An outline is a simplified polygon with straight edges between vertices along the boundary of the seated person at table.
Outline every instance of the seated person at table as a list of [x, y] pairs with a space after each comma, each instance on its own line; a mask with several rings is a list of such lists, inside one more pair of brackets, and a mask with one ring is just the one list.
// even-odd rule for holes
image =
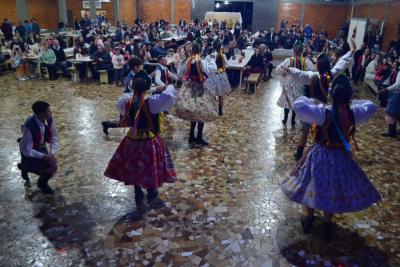
[[58, 40], [54, 40], [53, 42], [52, 51], [53, 49], [55, 56], [56, 54], [56, 64], [55, 62], [56, 67], [61, 69], [65, 78], [71, 78], [71, 75], [68, 69], [68, 67], [70, 67], [71, 62], [67, 62], [64, 50], [60, 46]]
[[156, 67], [155, 74], [155, 83], [157, 86], [157, 91], [158, 93], [163, 91], [167, 86], [167, 85], [171, 84], [172, 80], [176, 80], [177, 81], [179, 79], [178, 76], [173, 73], [168, 69], [167, 60], [165, 57], [160, 56], [158, 59], [158, 66]]
[[[74, 52], [74, 56], [72, 56], [76, 59], [89, 56], [88, 52], [83, 43], [81, 43], [79, 39], [75, 43]], [[75, 62], [74, 66], [78, 71], [80, 80], [85, 80], [87, 75], [87, 66], [85, 63], [81, 62]]]
[[[29, 57], [35, 57], [40, 53], [35, 51], [34, 52], [33, 46], [31, 47], [28, 46], [30, 45], [26, 42], [25, 41], [23, 52], [24, 56]], [[34, 60], [27, 60], [28, 65], [29, 67], [30, 79], [35, 79], [36, 77], [35, 72], [36, 74], [36, 68], [37, 62]]]
[[272, 54], [270, 50], [265, 44], [261, 44], [260, 47], [260, 54], [262, 55], [263, 59], [263, 63], [264, 67], [263, 71], [264, 75], [264, 79], [265, 81], [272, 78], [272, 74], [273, 66], [272, 62], [273, 58]]
[[[67, 47], [63, 36], [59, 36], [61, 35], [57, 32], [55, 34], [55, 41], [57, 40], [59, 42], [59, 46], [63, 49], [65, 49]], [[54, 43], [53, 44], [54, 46]]]
[[172, 37], [171, 42], [168, 47], [168, 49], [173, 49], [175, 53], [177, 51], [178, 47], [178, 45], [175, 39], [173, 38]]
[[48, 42], [43, 42], [41, 57], [40, 59], [42, 63], [42, 66], [47, 68], [49, 76], [49, 80], [53, 80], [57, 79], [56, 74], [56, 63], [57, 59], [55, 54], [53, 50], [51, 49], [49, 49], [49, 45]]
[[100, 77], [98, 71], [101, 70], [107, 70], [108, 74], [109, 82], [112, 74], [111, 71], [112, 67], [110, 54], [106, 51], [105, 50], [104, 46], [98, 44], [97, 51], [89, 57], [93, 59], [96, 64], [95, 66], [91, 65], [91, 70], [93, 75], [93, 79], [98, 80]]
[[30, 74], [29, 73], [29, 68], [28, 63], [24, 60], [20, 58], [24, 56], [21, 48], [18, 44], [14, 44], [12, 45], [11, 58], [11, 64], [14, 69], [16, 69], [17, 73], [17, 79], [21, 81], [27, 80]]
[[[53, 177], [57, 170], [57, 161], [55, 157], [58, 147], [58, 142], [57, 133], [54, 121], [51, 115], [50, 106], [47, 102], [37, 101], [31, 106], [34, 114], [27, 119], [24, 125], [22, 138], [20, 140], [21, 162], [18, 167], [21, 171], [22, 178], [26, 181], [26, 185], [30, 186], [30, 182], [28, 174], [30, 172], [39, 175], [39, 178], [37, 184], [44, 194], [53, 194], [54, 192], [47, 182]], [[48, 151], [46, 143], [50, 143], [50, 154]]]
[[260, 48], [256, 48], [255, 51], [255, 52], [252, 56], [246, 67], [243, 75], [245, 78], [249, 76], [252, 73], [260, 73], [263, 71], [264, 67], [263, 57], [260, 52]]

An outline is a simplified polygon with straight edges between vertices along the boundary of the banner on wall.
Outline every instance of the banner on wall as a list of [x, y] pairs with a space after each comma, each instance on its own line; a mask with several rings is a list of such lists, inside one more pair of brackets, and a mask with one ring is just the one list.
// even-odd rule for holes
[[[90, 1], [83, 1], [82, 4], [83, 4], [83, 8], [86, 9], [90, 9]], [[97, 9], [101, 9], [102, 5], [100, 4], [103, 2], [99, 1], [97, 1], [95, 2], [96, 6]]]

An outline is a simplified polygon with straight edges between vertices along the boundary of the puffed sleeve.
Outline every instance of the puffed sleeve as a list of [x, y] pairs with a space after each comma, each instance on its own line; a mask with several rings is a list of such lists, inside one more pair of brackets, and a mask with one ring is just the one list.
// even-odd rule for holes
[[331, 70], [331, 73], [333, 77], [334, 77], [344, 72], [348, 67], [352, 59], [353, 52], [351, 50], [344, 55], [342, 56]]
[[315, 69], [314, 64], [311, 60], [307, 59], [305, 59], [306, 66], [306, 70], [309, 71], [314, 71]]
[[214, 59], [209, 62], [204, 61], [206, 60], [201, 60], [201, 67], [203, 72], [209, 76], [212, 74], [217, 72], [217, 66]]
[[178, 93], [178, 92], [174, 87], [173, 85], [168, 85], [166, 89], [159, 94], [156, 94], [149, 97], [148, 100], [150, 111], [153, 114], [161, 113], [170, 109], [174, 106], [176, 97], [177, 97]]
[[296, 116], [301, 120], [308, 123], [314, 123], [320, 126], [324, 124], [326, 116], [325, 117], [325, 112], [326, 108], [321, 104], [317, 104], [313, 99], [305, 97], [306, 96], [300, 96], [294, 103], [294, 109], [296, 113]]
[[290, 67], [292, 68], [289, 68], [288, 74], [290, 74], [297, 83], [304, 85], [311, 85], [312, 80], [314, 76], [318, 76], [319, 75], [318, 72], [310, 71], [302, 71], [296, 68]]
[[188, 63], [187, 65], [187, 60], [181, 60], [181, 62], [179, 64], [177, 72], [178, 76], [183, 78], [184, 77], [185, 77], [187, 71]]
[[353, 100], [351, 107], [352, 111], [353, 109], [355, 124], [357, 125], [365, 123], [367, 123], [373, 116], [377, 110], [377, 108], [375, 104], [369, 100]]
[[286, 58], [284, 61], [279, 64], [276, 68], [276, 72], [277, 74], [282, 76], [284, 73], [284, 69], [285, 67], [289, 67], [290, 65], [290, 58]]

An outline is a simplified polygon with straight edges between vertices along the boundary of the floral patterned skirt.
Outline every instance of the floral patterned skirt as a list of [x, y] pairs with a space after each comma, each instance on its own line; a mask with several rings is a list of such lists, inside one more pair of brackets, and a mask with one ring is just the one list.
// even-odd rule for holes
[[280, 96], [277, 102], [277, 105], [282, 108], [291, 109], [292, 109], [294, 101], [299, 97], [303, 95], [303, 86], [296, 83], [291, 77], [286, 76], [284, 77], [279, 77], [282, 88], [282, 91]]
[[127, 185], [137, 185], [146, 189], [152, 189], [161, 187], [164, 182], [171, 183], [176, 182], [176, 175], [172, 158], [162, 138], [158, 134], [154, 138], [142, 140], [134, 140], [126, 136], [122, 141], [111, 159], [104, 173], [105, 176], [125, 183]]
[[297, 166], [281, 185], [283, 192], [290, 200], [309, 207], [332, 213], [340, 213], [360, 211], [381, 200], [381, 196], [377, 191], [364, 172], [354, 160], [349, 152], [348, 154], [341, 149], [330, 148], [316, 143], [302, 159]]
[[179, 91], [179, 95], [176, 101], [176, 106], [169, 112], [179, 118], [189, 121], [198, 121], [209, 122], [214, 120], [218, 117], [217, 108], [217, 103], [215, 98], [212, 93], [208, 88], [206, 83], [199, 83], [187, 81]]

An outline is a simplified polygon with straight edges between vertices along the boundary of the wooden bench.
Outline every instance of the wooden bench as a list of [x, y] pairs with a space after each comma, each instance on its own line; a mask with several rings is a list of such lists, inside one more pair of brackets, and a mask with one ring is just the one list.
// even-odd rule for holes
[[261, 75], [260, 73], [251, 73], [248, 77], [246, 81], [247, 82], [246, 87], [246, 92], [248, 92], [250, 88], [251, 84], [254, 88], [254, 92], [256, 88], [260, 79]]
[[100, 76], [100, 84], [108, 84], [108, 74], [107, 70], [98, 70], [98, 72]]
[[378, 91], [378, 86], [376, 85], [375, 84], [373, 80], [364, 79], [364, 83], [369, 87], [376, 93], [378, 93], [379, 89]]

